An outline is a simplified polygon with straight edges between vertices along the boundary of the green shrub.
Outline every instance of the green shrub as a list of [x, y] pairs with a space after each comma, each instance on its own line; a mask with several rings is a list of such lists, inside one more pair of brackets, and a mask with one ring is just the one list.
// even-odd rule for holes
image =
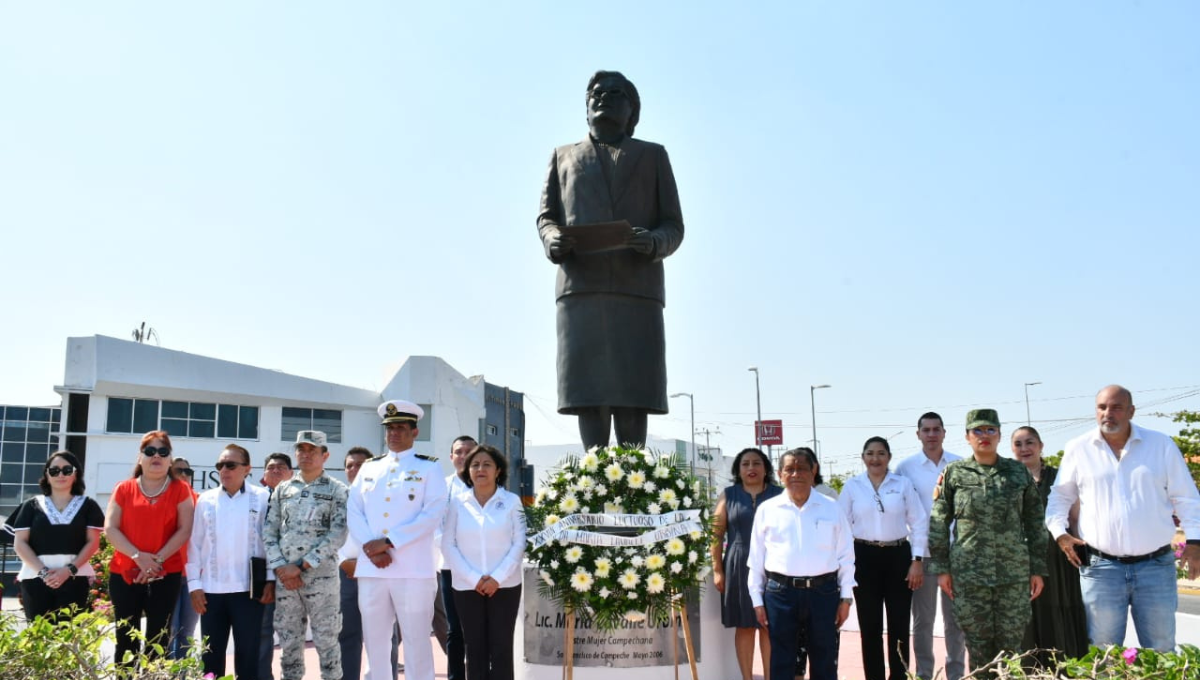
[[[200, 680], [203, 676], [199, 659], [194, 656], [181, 660], [140, 658], [134, 669], [127, 671], [106, 658], [105, 642], [110, 651], [115, 637], [115, 625], [105, 615], [83, 611], [72, 618], [64, 616], [57, 622], [39, 616], [26, 625], [14, 615], [7, 613], [0, 614], [0, 680], [118, 680]], [[221, 680], [232, 680], [232, 676], [227, 676]]]
[[1034, 668], [1033, 660], [1041, 650], [1017, 654], [1005, 654], [967, 676], [964, 680], [977, 680], [985, 678], [995, 678], [1001, 680], [1056, 680], [1060, 678], [1070, 678], [1080, 680], [1197, 680], [1200, 676], [1200, 647], [1183, 644], [1178, 652], [1164, 653], [1149, 649], [1127, 648], [1112, 646], [1104, 648], [1090, 647], [1089, 652], [1080, 659], [1059, 659], [1049, 668]]

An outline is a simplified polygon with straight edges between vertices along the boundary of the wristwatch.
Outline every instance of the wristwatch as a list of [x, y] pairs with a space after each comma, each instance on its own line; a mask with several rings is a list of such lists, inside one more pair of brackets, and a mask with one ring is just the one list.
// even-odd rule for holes
[[913, 561], [918, 562], [923, 562], [923, 556], [918, 555], [913, 557]]
[[78, 567], [73, 563], [68, 563], [67, 567], [73, 577], [78, 575]]

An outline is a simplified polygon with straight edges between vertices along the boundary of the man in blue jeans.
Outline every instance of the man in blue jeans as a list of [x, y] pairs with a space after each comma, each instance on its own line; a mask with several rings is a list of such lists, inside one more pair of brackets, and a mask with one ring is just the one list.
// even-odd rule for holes
[[[1046, 526], [1071, 563], [1079, 567], [1090, 642], [1096, 646], [1119, 645], [1124, 643], [1127, 617], [1132, 614], [1140, 646], [1166, 652], [1175, 648], [1175, 616], [1178, 600], [1173, 543], [1176, 530], [1173, 514], [1188, 538], [1182, 556], [1192, 580], [1200, 576], [1200, 494], [1172, 437], [1131, 424], [1135, 409], [1130, 391], [1117, 384], [1103, 388], [1096, 396], [1097, 428], [1066, 443], [1061, 466], [1047, 503]], [[1078, 499], [1080, 506], [1078, 538], [1068, 532], [1068, 513]], [[1075, 546], [1084, 546], [1086, 561], [1077, 556]]]

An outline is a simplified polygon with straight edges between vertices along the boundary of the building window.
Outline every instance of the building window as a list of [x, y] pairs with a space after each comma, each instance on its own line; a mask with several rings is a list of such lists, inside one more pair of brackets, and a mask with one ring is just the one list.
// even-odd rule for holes
[[342, 432], [342, 411], [338, 410], [300, 408], [293, 407], [283, 407], [282, 412], [281, 442], [295, 441], [297, 435], [300, 431], [309, 430], [316, 430], [326, 433], [328, 443], [340, 443]]
[[28, 498], [41, 493], [38, 484], [45, 462], [50, 454], [60, 449], [58, 430], [62, 409], [41, 407], [0, 406], [0, 516], [10, 516], [19, 504]]
[[498, 429], [496, 425], [488, 424], [486, 428], [487, 435], [492, 436], [496, 435], [498, 433]]
[[258, 407], [195, 402], [165, 401], [122, 398], [109, 398], [105, 432], [138, 434], [160, 429], [167, 431], [173, 437], [240, 439], [258, 439]]

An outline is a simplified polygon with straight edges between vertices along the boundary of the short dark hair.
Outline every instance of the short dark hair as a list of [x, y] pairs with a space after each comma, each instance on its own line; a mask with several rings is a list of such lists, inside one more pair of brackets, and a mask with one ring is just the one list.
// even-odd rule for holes
[[745, 454], [757, 454], [763, 461], [766, 472], [764, 479], [766, 484], [771, 485], [775, 483], [773, 466], [769, 457], [760, 449], [752, 447], [748, 447], [741, 450], [735, 457], [732, 464], [731, 472], [731, 476], [735, 484], [743, 484], [740, 475], [740, 465]]
[[288, 454], [280, 452], [274, 452], [267, 456], [264, 461], [264, 468], [274, 460], [282, 462], [289, 470], [293, 469], [293, 465], [291, 457]]
[[622, 82], [622, 89], [630, 101], [631, 107], [631, 114], [625, 131], [628, 136], [632, 137], [637, 124], [639, 122], [641, 105], [639, 93], [633, 83], [621, 73], [617, 71], [598, 70], [589, 80], [585, 97], [585, 103], [596, 83], [603, 78], [611, 77], [618, 79]]
[[783, 460], [788, 457], [803, 458], [807, 460], [816, 472], [814, 476], [814, 487], [825, 482], [819, 471], [819, 462], [815, 453], [810, 447], [798, 447], [789, 450], [782, 454], [780, 458], [781, 469], [783, 466]]
[[890, 456], [892, 452], [891, 453], [890, 445], [887, 439], [877, 436], [873, 436], [866, 440], [862, 450], [864, 454], [871, 444], [876, 443], [881, 444]]
[[472, 436], [463, 434], [457, 437], [453, 440], [450, 447], [452, 451], [459, 442], [468, 441], [473, 443], [477, 443], [477, 440]]
[[464, 462], [463, 470], [458, 475], [468, 488], [474, 487], [470, 476], [469, 469], [474, 458], [481, 454], [485, 453], [490, 456], [497, 467], [497, 486], [502, 489], [506, 486], [508, 475], [507, 476], [508, 462], [504, 455], [497, 448], [487, 445], [477, 445], [467, 456]]
[[347, 460], [354, 455], [362, 455], [369, 459], [374, 457], [372, 452], [365, 447], [359, 446], [355, 446], [348, 450], [343, 460]]
[[85, 484], [83, 480], [83, 472], [82, 467], [78, 459], [72, 452], [65, 450], [59, 450], [51, 455], [44, 464], [43, 471], [38, 483], [40, 488], [44, 495], [50, 495], [52, 490], [49, 483], [48, 470], [51, 466], [52, 461], [56, 458], [62, 458], [75, 469], [75, 479], [71, 488], [71, 495], [76, 496], [83, 495], [85, 491]]
[[239, 452], [243, 459], [243, 463], [248, 466], [253, 465], [249, 451], [240, 445], [234, 443], [230, 443], [223, 447], [222, 451], [232, 451]]
[[945, 429], [943, 418], [938, 413], [930, 411], [925, 413], [918, 418], [917, 428], [920, 429], [922, 421], [928, 419], [936, 419], [941, 427]]

